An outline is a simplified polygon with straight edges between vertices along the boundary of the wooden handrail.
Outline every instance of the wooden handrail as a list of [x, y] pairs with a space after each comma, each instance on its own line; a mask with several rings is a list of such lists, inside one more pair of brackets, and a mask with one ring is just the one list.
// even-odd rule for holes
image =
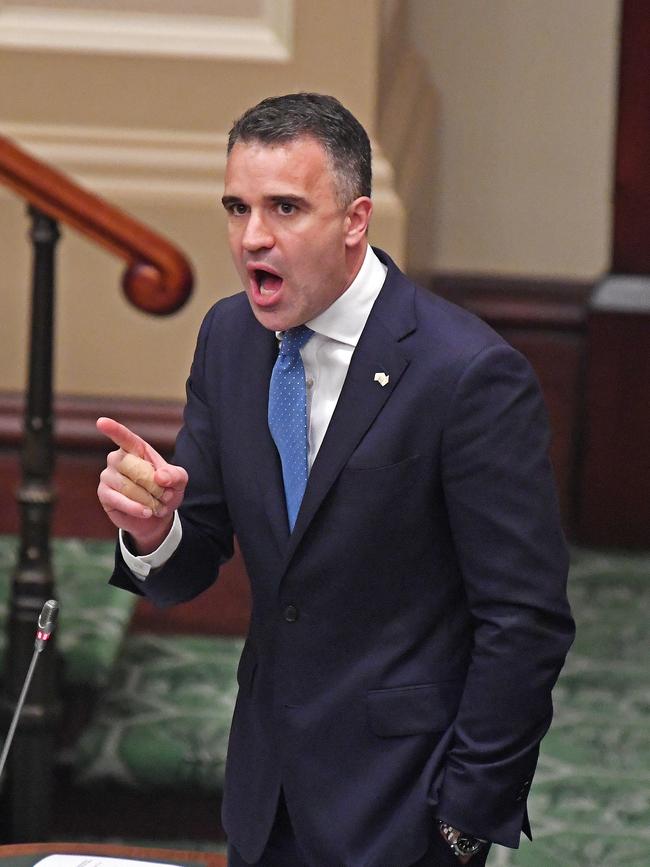
[[0, 181], [48, 216], [70, 226], [124, 260], [128, 266], [122, 278], [122, 287], [127, 297], [137, 308], [153, 314], [164, 315], [172, 313], [183, 305], [191, 293], [193, 282], [191, 266], [181, 251], [167, 240], [134, 218], [85, 189], [60, 172], [33, 157], [5, 137], [0, 136]]

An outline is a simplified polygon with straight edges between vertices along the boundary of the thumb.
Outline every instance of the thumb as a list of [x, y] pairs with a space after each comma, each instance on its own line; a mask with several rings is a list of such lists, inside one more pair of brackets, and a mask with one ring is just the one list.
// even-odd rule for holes
[[170, 488], [177, 491], [182, 491], [187, 484], [188, 478], [186, 470], [182, 467], [169, 464], [166, 464], [161, 467], [156, 469], [154, 474], [154, 478], [157, 484], [165, 488]]

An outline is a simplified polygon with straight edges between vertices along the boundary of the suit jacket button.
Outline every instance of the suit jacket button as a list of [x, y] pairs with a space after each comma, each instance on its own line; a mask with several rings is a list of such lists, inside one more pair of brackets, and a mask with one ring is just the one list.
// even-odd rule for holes
[[290, 623], [295, 622], [298, 618], [299, 613], [297, 607], [293, 605], [288, 605], [285, 609], [284, 613], [284, 617], [286, 621]]

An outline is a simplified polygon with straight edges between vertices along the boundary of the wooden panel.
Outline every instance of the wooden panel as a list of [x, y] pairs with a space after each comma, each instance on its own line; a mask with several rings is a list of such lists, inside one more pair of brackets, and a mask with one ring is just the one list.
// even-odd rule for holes
[[415, 281], [429, 287], [435, 292], [475, 313], [496, 328], [513, 328], [520, 327], [533, 330], [545, 329], [583, 333], [587, 314], [587, 303], [593, 290], [593, 282], [532, 278], [518, 278], [469, 274], [439, 273], [433, 276], [421, 277]]
[[588, 333], [588, 368], [585, 399], [586, 423], [578, 532], [580, 541], [592, 545], [638, 546], [647, 548], [650, 544], [650, 390], [650, 315], [607, 311], [594, 311], [589, 320]]
[[[146, 401], [134, 399], [100, 397], [96, 398], [61, 396], [54, 400], [55, 430], [55, 441], [57, 449], [68, 449], [80, 453], [92, 451], [105, 455], [111, 443], [95, 428], [95, 420], [101, 416], [110, 416], [130, 427], [163, 453], [171, 451], [182, 420], [182, 404], [175, 401]], [[24, 399], [22, 394], [0, 392], [0, 447], [18, 446], [21, 440], [22, 418]]]
[[[105, 464], [105, 456], [58, 453], [54, 480], [57, 498], [53, 516], [53, 535], [67, 537], [114, 538], [114, 530], [100, 506], [96, 496], [99, 473]], [[0, 533], [18, 533], [19, 514], [15, 496], [20, 480], [20, 465], [18, 453], [14, 450], [1, 450], [0, 455]]]
[[[95, 421], [101, 415], [111, 415], [134, 429], [163, 454], [170, 454], [181, 422], [182, 406], [175, 402], [144, 402], [122, 399], [60, 397], [55, 402], [55, 441], [57, 456], [54, 480], [58, 498], [54, 513], [53, 528], [54, 535], [105, 538], [113, 537], [113, 530], [97, 502], [96, 493], [99, 474], [105, 464], [106, 454], [112, 447], [111, 443], [95, 429]], [[17, 532], [18, 516], [14, 495], [20, 479], [19, 449], [22, 433], [23, 396], [13, 394], [0, 394], [0, 533]]]
[[650, 7], [646, 0], [623, 0], [620, 53], [619, 108], [617, 139], [615, 201], [614, 211], [613, 272], [650, 274]]

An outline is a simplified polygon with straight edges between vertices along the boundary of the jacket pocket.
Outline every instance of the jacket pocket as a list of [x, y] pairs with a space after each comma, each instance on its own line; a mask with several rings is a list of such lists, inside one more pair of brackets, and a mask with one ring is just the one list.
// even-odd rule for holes
[[459, 679], [436, 683], [372, 690], [368, 691], [368, 707], [370, 724], [374, 733], [381, 737], [389, 737], [445, 731], [456, 717], [464, 682]]

